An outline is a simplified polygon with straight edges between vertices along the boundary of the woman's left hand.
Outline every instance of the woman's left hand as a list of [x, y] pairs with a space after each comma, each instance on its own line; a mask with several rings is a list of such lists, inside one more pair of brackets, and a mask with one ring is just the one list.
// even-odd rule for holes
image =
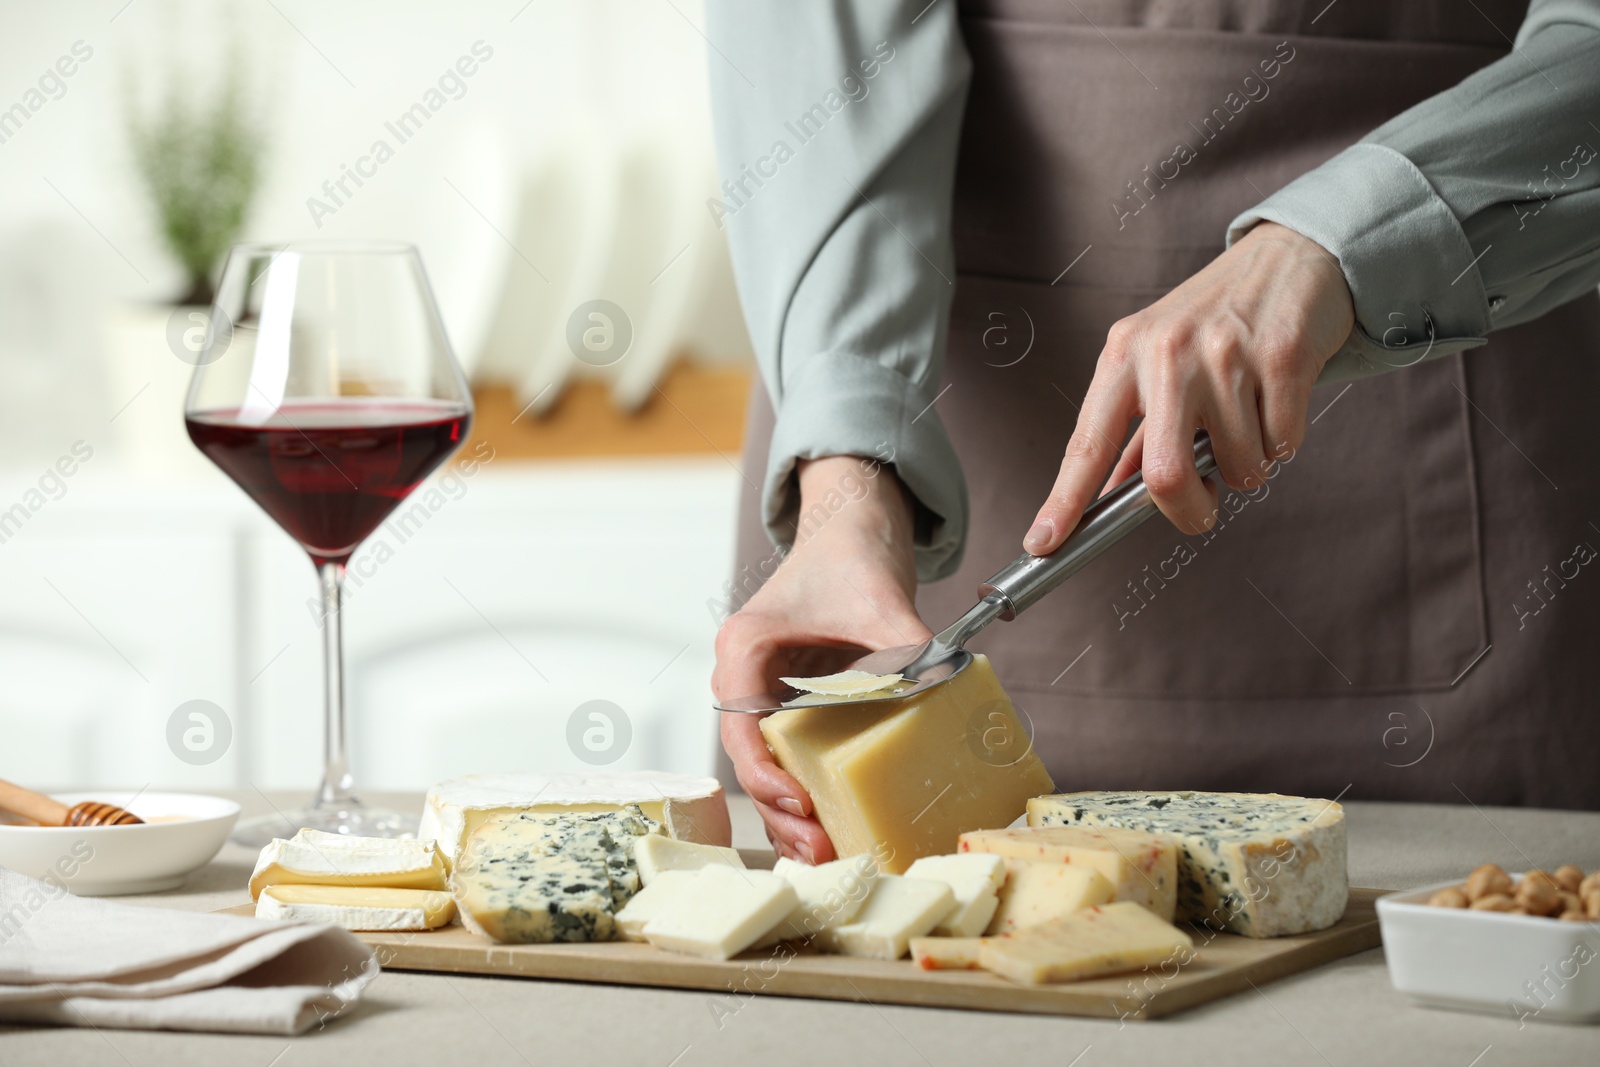
[[[1039, 556], [1057, 549], [1098, 494], [1140, 469], [1154, 501], [1179, 530], [1192, 534], [1211, 528], [1216, 518], [1216, 492], [1198, 476], [1192, 452], [1195, 429], [1209, 431], [1222, 479], [1236, 490], [1257, 486], [1276, 460], [1287, 457], [1303, 440], [1311, 388], [1326, 361], [1341, 347], [1354, 325], [1352, 298], [1335, 257], [1309, 238], [1275, 223], [1263, 222], [1188, 280], [1143, 311], [1115, 323], [1110, 330], [1052, 490], [1025, 539], [1024, 548]], [[1120, 446], [1134, 417], [1145, 417], [1124, 450]]]

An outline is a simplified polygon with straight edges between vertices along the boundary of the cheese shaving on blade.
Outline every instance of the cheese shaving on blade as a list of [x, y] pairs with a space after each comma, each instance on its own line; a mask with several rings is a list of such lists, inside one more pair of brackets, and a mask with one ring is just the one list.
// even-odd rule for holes
[[860, 670], [848, 670], [825, 676], [807, 678], [799, 677], [784, 677], [779, 679], [783, 683], [806, 693], [847, 699], [878, 694], [886, 690], [891, 691], [906, 679], [900, 674], [875, 675]]

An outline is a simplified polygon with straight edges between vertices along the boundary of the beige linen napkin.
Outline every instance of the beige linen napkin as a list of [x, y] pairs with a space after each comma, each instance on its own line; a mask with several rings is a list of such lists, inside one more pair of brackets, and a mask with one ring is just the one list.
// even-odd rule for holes
[[353, 1002], [379, 969], [371, 949], [345, 930], [324, 924], [267, 922], [246, 917], [167, 910], [72, 896], [63, 888], [0, 868], [0, 1021], [117, 1028], [164, 1029], [295, 1035], [336, 1015]]

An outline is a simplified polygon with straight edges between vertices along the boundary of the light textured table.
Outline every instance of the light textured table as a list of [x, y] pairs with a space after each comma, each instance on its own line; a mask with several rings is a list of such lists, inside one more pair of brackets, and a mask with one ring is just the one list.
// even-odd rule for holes
[[[1412, 1007], [1391, 989], [1380, 949], [1168, 1018], [1142, 1022], [1063, 1019], [757, 996], [728, 1016], [724, 999], [700, 992], [385, 971], [373, 982], [361, 1004], [323, 1029], [295, 1039], [74, 1029], [0, 1029], [0, 1063], [3, 1067], [97, 1065], [231, 1067], [388, 1064], [546, 1065], [608, 1064], [632, 1067], [695, 1067], [702, 1064], [871, 1064], [875, 1067], [1017, 1063], [1094, 1066], [1125, 1063], [1265, 1065], [1445, 1065], [1449, 1067], [1594, 1063], [1600, 1056], [1600, 1028], [1541, 1023]], [[1356, 885], [1403, 888], [1458, 876], [1480, 862], [1493, 861], [1512, 869], [1570, 862], [1600, 868], [1600, 813], [1348, 803], [1351, 880]], [[208, 910], [244, 903], [253, 854], [231, 846], [184, 887], [169, 893], [123, 899], [139, 905]], [[735, 801], [736, 844], [765, 846], [753, 808]], [[417, 795], [370, 798], [406, 808], [421, 808]], [[247, 815], [266, 809], [261, 796], [239, 794]], [[285, 807], [300, 797], [273, 795]]]

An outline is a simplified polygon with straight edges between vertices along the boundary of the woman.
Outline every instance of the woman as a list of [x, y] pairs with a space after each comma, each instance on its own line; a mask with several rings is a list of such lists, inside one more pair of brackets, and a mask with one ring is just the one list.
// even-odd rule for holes
[[[1060, 787], [1237, 789], [1483, 804], [1599, 806], [1600, 576], [1588, 576], [1600, 537], [1600, 447], [1592, 430], [1600, 375], [1600, 4], [1569, 1], [1443, 3], [1073, 0], [752, 5], [716, 0], [707, 29], [724, 194], [709, 207], [728, 233], [766, 388], [754, 403], [745, 468], [763, 483], [747, 496], [734, 613], [721, 627], [714, 687], [722, 698], [768, 690], [778, 674], [821, 673], [856, 650], [914, 643], [970, 606], [978, 583], [1018, 553], [1053, 551], [1102, 487], [1140, 470], [1169, 523], [1150, 522], [1015, 622], [995, 624], [981, 638]], [[751, 718], [725, 715], [723, 743], [780, 853], [822, 862], [832, 850], [800, 786], [773, 763]], [[1197, 427], [1212, 434], [1222, 493], [1198, 478], [1189, 447]]]

